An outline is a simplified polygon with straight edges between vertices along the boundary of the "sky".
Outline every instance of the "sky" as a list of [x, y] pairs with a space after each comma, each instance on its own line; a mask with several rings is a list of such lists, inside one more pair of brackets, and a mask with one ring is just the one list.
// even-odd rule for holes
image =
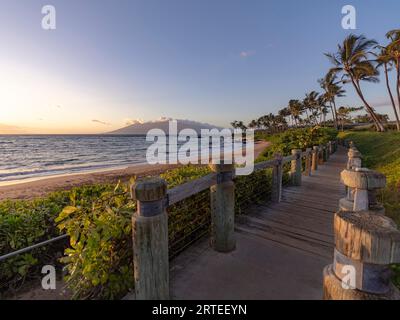
[[[122, 127], [138, 119], [149, 121], [164, 117], [195, 120], [226, 127], [233, 119], [247, 122], [269, 112], [276, 112], [287, 104], [290, 99], [302, 99], [307, 91], [319, 90], [317, 79], [323, 77], [331, 65], [323, 53], [335, 51], [337, 45], [350, 33], [361, 34], [385, 44], [385, 32], [399, 27], [400, 0], [348, 0], [121, 0], [117, 1], [67, 0], [0, 0], [0, 38], [2, 43], [0, 53], [0, 133], [102, 133]], [[363, 84], [366, 97], [379, 112], [392, 115], [385, 86], [383, 82], [377, 84]], [[357, 30], [344, 30], [341, 25], [343, 5], [351, 4], [356, 8]], [[53, 5], [56, 10], [56, 30], [42, 29], [43, 5]], [[346, 86], [348, 96], [338, 101], [339, 105], [361, 106], [352, 86]]]

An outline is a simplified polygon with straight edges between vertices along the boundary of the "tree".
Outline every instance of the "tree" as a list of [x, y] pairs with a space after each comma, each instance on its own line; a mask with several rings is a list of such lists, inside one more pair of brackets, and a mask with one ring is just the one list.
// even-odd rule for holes
[[294, 120], [296, 127], [298, 126], [300, 117], [302, 113], [303, 110], [301, 102], [298, 100], [291, 99], [289, 102], [288, 108], [292, 117]]
[[[311, 92], [306, 94], [305, 98], [303, 100], [303, 109], [306, 113], [308, 119], [310, 123], [314, 120], [314, 124], [317, 124], [317, 119], [314, 115], [314, 113], [318, 108], [318, 103], [317, 99], [319, 94], [315, 91], [311, 91]], [[311, 117], [309, 116], [308, 111], [310, 111]]]
[[[395, 29], [397, 30], [392, 30], [387, 33], [386, 36], [391, 42], [386, 47], [384, 52], [394, 65], [396, 70], [396, 90], [398, 102], [398, 110], [400, 114], [400, 29]], [[397, 127], [400, 131], [400, 123], [398, 119], [398, 114], [396, 111], [395, 115], [397, 115]]]
[[252, 129], [256, 129], [258, 126], [258, 122], [256, 120], [252, 120], [248, 125], [248, 127]]
[[[397, 130], [400, 131], [400, 122], [396, 106], [390, 85], [389, 80], [388, 72], [391, 71], [393, 60], [391, 56], [389, 55], [387, 50], [385, 47], [381, 47], [380, 51], [376, 56], [377, 68], [382, 67], [383, 67], [385, 76], [386, 87], [387, 87], [388, 92], [392, 105], [393, 110], [395, 115], [396, 121]], [[400, 96], [398, 93], [398, 100], [400, 104]]]
[[382, 132], [386, 130], [372, 108], [365, 98], [360, 85], [361, 81], [372, 82], [377, 82], [379, 81], [378, 77], [379, 73], [370, 60], [368, 60], [368, 49], [377, 45], [376, 41], [367, 39], [362, 35], [358, 36], [351, 34], [343, 40], [343, 44], [338, 44], [338, 51], [335, 53], [325, 54], [331, 61], [335, 67], [331, 68], [330, 72], [337, 74], [342, 74], [342, 82], [345, 83], [351, 82], [353, 85], [358, 95], [363, 102], [367, 111], [370, 115], [377, 130]]
[[341, 129], [343, 132], [345, 122], [350, 122], [351, 120], [351, 116], [350, 116], [352, 112], [355, 112], [363, 109], [365, 107], [345, 107], [343, 106], [338, 109], [338, 119], [341, 125]]
[[337, 112], [336, 103], [336, 97], [344, 97], [345, 90], [341, 88], [338, 84], [337, 78], [334, 72], [328, 72], [324, 78], [318, 80], [321, 87], [324, 91], [324, 96], [330, 107], [334, 124], [337, 130], [338, 126]]
[[231, 126], [235, 129], [242, 129], [244, 131], [248, 128], [244, 125], [243, 121], [238, 121], [234, 120], [236, 121], [231, 122]]

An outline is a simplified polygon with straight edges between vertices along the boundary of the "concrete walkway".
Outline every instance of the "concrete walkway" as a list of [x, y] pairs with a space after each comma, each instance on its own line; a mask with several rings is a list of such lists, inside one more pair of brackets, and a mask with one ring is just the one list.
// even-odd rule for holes
[[218, 253], [209, 248], [207, 239], [200, 241], [178, 256], [171, 264], [171, 294], [174, 299], [322, 299], [322, 269], [333, 260], [333, 214], [337, 209], [339, 199], [345, 195], [344, 188], [340, 183], [340, 171], [344, 169], [347, 158], [345, 149], [339, 147], [338, 151], [311, 177], [303, 177], [302, 187], [289, 187], [284, 189], [282, 202], [278, 204], [267, 203], [249, 208], [246, 215], [238, 218], [236, 225], [237, 248], [234, 252], [226, 254]]

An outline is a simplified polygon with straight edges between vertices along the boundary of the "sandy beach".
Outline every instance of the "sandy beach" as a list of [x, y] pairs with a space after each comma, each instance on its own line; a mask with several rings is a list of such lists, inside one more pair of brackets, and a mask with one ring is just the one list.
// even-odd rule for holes
[[[32, 181], [14, 183], [0, 186], [0, 200], [11, 199], [29, 199], [42, 196], [52, 191], [67, 190], [73, 187], [108, 182], [113, 183], [119, 180], [127, 180], [134, 175], [139, 176], [157, 175], [168, 170], [181, 166], [179, 165], [161, 165], [137, 164], [121, 169], [116, 169], [85, 173], [81, 173], [55, 176], [37, 179]], [[269, 146], [270, 142], [259, 141], [255, 143], [254, 149], [255, 159], [266, 148]]]

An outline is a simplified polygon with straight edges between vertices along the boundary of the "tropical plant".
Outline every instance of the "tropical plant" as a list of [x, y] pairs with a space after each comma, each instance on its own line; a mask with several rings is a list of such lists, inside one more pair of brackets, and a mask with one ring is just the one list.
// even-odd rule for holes
[[343, 83], [351, 82], [353, 85], [358, 95], [363, 102], [367, 111], [370, 115], [378, 132], [386, 130], [371, 106], [366, 100], [366, 99], [361, 88], [361, 81], [372, 82], [379, 82], [378, 76], [379, 72], [368, 58], [368, 50], [377, 45], [377, 41], [368, 39], [362, 35], [358, 36], [351, 34], [343, 40], [343, 44], [338, 44], [338, 49], [336, 53], [325, 54], [335, 66], [329, 71], [335, 74], [342, 74], [341, 78]]
[[335, 127], [338, 128], [337, 110], [336, 105], [336, 97], [343, 97], [345, 92], [345, 91], [338, 83], [336, 75], [332, 72], [328, 72], [324, 78], [318, 80], [321, 87], [324, 91], [324, 96], [330, 107]]
[[296, 127], [298, 126], [300, 117], [303, 112], [303, 108], [302, 104], [299, 100], [295, 100], [293, 99], [289, 101], [288, 108], [290, 112], [290, 114], [295, 123]]
[[[388, 73], [391, 71], [393, 64], [393, 60], [392, 56], [388, 52], [387, 48], [380, 46], [380, 50], [379, 53], [375, 54], [376, 58], [377, 66], [378, 67], [376, 68], [383, 67], [385, 77], [385, 81], [388, 93], [390, 98], [396, 121], [397, 130], [400, 131], [400, 122], [398, 113], [395, 102], [390, 85]], [[399, 92], [397, 89], [399, 104], [400, 102], [400, 97]]]

